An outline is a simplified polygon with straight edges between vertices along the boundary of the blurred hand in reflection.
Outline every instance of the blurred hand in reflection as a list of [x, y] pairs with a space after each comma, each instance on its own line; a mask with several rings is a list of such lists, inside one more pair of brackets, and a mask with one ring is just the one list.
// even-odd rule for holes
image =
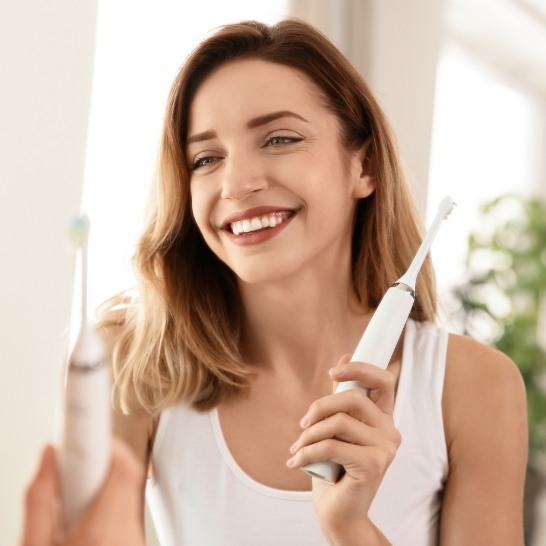
[[26, 493], [21, 546], [145, 546], [142, 511], [142, 469], [129, 448], [121, 440], [114, 439], [112, 443], [112, 454], [110, 470], [105, 482], [82, 519], [68, 538], [63, 536], [61, 522], [61, 504], [55, 448], [47, 445], [43, 450], [38, 470], [28, 487]]

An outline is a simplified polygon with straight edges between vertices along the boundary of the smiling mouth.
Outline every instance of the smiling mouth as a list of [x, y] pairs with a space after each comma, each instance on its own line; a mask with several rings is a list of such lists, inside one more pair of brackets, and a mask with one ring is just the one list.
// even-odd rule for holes
[[246, 219], [230, 223], [225, 228], [236, 236], [243, 234], [255, 232], [274, 228], [288, 220], [295, 213], [288, 211], [283, 211], [261, 215]]

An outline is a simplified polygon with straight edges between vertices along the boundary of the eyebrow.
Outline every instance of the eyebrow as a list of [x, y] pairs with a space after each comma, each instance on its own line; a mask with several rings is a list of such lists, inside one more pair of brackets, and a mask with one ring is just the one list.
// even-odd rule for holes
[[[296, 113], [288, 110], [284, 110], [271, 113], [251, 119], [247, 124], [247, 128], [252, 129], [259, 127], [276, 120], [287, 117], [292, 117], [308, 123], [308, 120]], [[218, 135], [213, 131], [207, 131], [195, 134], [187, 138], [186, 142], [186, 146], [193, 143], [210, 140], [216, 137]]]
[[308, 122], [305, 118], [294, 112], [287, 110], [283, 110], [260, 116], [251, 120], [247, 123], [247, 127], [250, 129], [258, 127], [281, 118], [292, 117], [303, 121]]

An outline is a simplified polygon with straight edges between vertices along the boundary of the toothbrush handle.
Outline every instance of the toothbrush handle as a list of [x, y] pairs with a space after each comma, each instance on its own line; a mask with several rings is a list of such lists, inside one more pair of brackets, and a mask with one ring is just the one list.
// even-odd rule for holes
[[[372, 317], [353, 355], [351, 360], [373, 364], [386, 370], [410, 313], [414, 302], [414, 294], [412, 289], [402, 283], [388, 289]], [[312, 476], [333, 484], [338, 480], [342, 469], [341, 465], [330, 461], [324, 461], [309, 464], [301, 469]], [[336, 390], [336, 394], [355, 388], [360, 388], [367, 394], [368, 390], [356, 381], [340, 382]]]
[[371, 320], [353, 354], [351, 360], [373, 364], [383, 369], [387, 368], [408, 318], [414, 302], [414, 293], [412, 289], [402, 284], [396, 284], [388, 289], [373, 315]]
[[[60, 453], [60, 475], [64, 530], [69, 533], [85, 511], [106, 477], [110, 459], [111, 424], [110, 377], [109, 369], [100, 354], [88, 355], [99, 359], [85, 360], [86, 365], [82, 365], [81, 355], [73, 353], [66, 375], [64, 419], [64, 427]], [[90, 343], [88, 337], [85, 342]]]

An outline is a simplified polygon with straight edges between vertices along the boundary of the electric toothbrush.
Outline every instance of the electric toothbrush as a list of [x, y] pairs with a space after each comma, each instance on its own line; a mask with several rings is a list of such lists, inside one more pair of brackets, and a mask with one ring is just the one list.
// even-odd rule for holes
[[111, 416], [111, 389], [109, 368], [106, 364], [104, 349], [100, 340], [87, 320], [87, 272], [89, 220], [85, 215], [74, 222], [71, 233], [81, 252], [81, 325], [78, 336], [69, 358], [65, 379], [64, 422], [59, 461], [62, 502], [63, 522], [65, 533], [69, 534], [84, 512], [100, 487], [108, 471], [110, 458]]
[[[437, 213], [419, 249], [406, 273], [388, 289], [374, 313], [353, 355], [350, 360], [373, 364], [386, 370], [411, 311], [414, 301], [417, 276], [442, 222], [452, 211], [455, 205], [451, 197], [445, 197], [439, 204]], [[333, 485], [338, 479], [341, 472], [342, 466], [331, 461], [324, 461], [309, 464], [301, 469], [313, 476]], [[343, 392], [358, 387], [367, 393], [369, 391], [356, 381], [340, 382], [335, 393]]]

